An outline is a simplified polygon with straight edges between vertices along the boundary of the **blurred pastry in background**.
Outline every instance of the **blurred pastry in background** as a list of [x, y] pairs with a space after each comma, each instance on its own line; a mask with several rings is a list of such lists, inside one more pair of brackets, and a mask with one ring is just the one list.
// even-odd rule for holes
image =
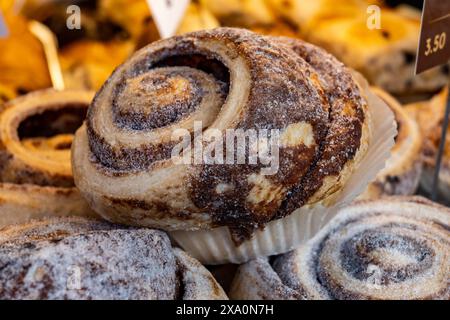
[[12, 89], [5, 85], [0, 83], [0, 106], [4, 103], [12, 99], [16, 96], [16, 94], [13, 89]]
[[[160, 37], [149, 7], [145, 0], [99, 0], [98, 7], [100, 16], [111, 21], [120, 26], [129, 33], [130, 37], [136, 42], [136, 47], [139, 48], [159, 39]], [[204, 29], [210, 29], [221, 26], [214, 15], [203, 5], [197, 1], [192, 1], [189, 5], [178, 29], [177, 34], [181, 34]]]
[[307, 39], [325, 48], [333, 53], [345, 63], [364, 74], [371, 84], [382, 88], [396, 95], [404, 95], [428, 92], [434, 92], [446, 84], [448, 76], [448, 66], [433, 69], [416, 76], [414, 73], [418, 40], [420, 29], [420, 20], [413, 20], [398, 14], [394, 11], [387, 9], [383, 9], [381, 15], [381, 29], [367, 29], [367, 17], [363, 16], [359, 18], [342, 18], [327, 20], [317, 24], [313, 32], [307, 35]]
[[134, 45], [129, 41], [112, 41], [104, 43], [95, 41], [86, 40], [75, 42], [67, 46], [60, 51], [60, 60], [66, 88], [73, 89], [91, 89], [95, 90], [99, 89], [115, 68], [123, 62], [134, 51]]
[[197, 31], [207, 29], [212, 29], [220, 26], [219, 22], [213, 14], [204, 6], [197, 1], [192, 1], [186, 10], [185, 15], [179, 27], [178, 26], [177, 34], [181, 34], [189, 32]]
[[354, 18], [360, 16], [366, 15], [367, 7], [372, 4], [380, 4], [381, 0], [340, 0], [338, 5], [335, 0], [317, 0], [313, 1], [297, 0], [266, 0], [266, 2], [274, 12], [295, 24], [304, 35], [314, 32], [315, 25], [323, 21], [338, 18]]
[[[20, 12], [30, 19], [36, 20], [48, 26], [55, 34], [58, 40], [59, 46], [62, 47], [76, 41], [89, 39], [99, 41], [121, 40], [129, 37], [129, 34], [115, 22], [100, 15], [97, 9], [97, 1], [87, 0], [60, 0], [56, 1], [52, 0], [26, 0]], [[71, 13], [70, 8], [71, 5], [76, 5], [80, 7], [80, 28], [70, 29], [67, 26], [67, 20]]]
[[278, 14], [271, 8], [267, 0], [200, 0], [200, 3], [210, 11], [219, 21], [222, 26], [239, 27], [248, 29], [261, 34], [276, 36], [287, 36], [297, 38], [299, 37], [297, 26]]
[[132, 39], [136, 40], [145, 37], [150, 42], [157, 40], [159, 37], [157, 29], [153, 21], [149, 7], [145, 0], [99, 0], [97, 4], [97, 8], [99, 16], [116, 24], [126, 31]]
[[39, 41], [29, 30], [27, 20], [20, 16], [16, 15], [11, 12], [5, 12], [4, 16], [9, 32], [8, 36], [0, 39], [0, 81], [2, 96], [7, 96], [12, 97], [12, 95], [21, 94], [43, 88], [51, 87], [51, 81], [42, 45]]
[[[448, 88], [444, 88], [440, 93], [436, 95], [430, 100], [407, 105], [406, 109], [410, 114], [416, 118], [424, 137], [424, 168], [421, 180], [421, 186], [425, 192], [431, 194], [432, 190], [433, 179], [436, 163], [436, 159], [440, 143], [445, 110], [448, 99]], [[444, 153], [439, 178], [439, 192], [440, 200], [447, 204], [450, 204], [450, 126], [447, 130], [447, 134]]]
[[367, 189], [358, 199], [374, 199], [388, 195], [413, 195], [417, 191], [422, 171], [422, 161], [421, 152], [423, 145], [423, 140], [421, 132], [418, 125], [413, 116], [408, 113], [396, 99], [383, 90], [372, 86], [371, 90], [391, 108], [395, 115], [398, 130], [398, 134], [395, 140], [395, 144], [391, 152], [391, 156], [388, 160], [385, 167], [377, 176], [376, 180], [369, 185]]
[[295, 26], [290, 23], [286, 21], [279, 20], [272, 24], [260, 25], [256, 25], [248, 29], [252, 30], [252, 31], [260, 34], [272, 36], [281, 36], [295, 38], [301, 38]]
[[[335, 1], [329, 0], [310, 1], [294, 0], [267, 0], [278, 13], [297, 25], [303, 37], [310, 42], [323, 47], [335, 55], [346, 64], [364, 74], [371, 84], [380, 87], [393, 94], [402, 96], [436, 92], [446, 84], [449, 73], [449, 65], [432, 69], [415, 77], [414, 73], [420, 26], [420, 11], [404, 5], [394, 9], [383, 7], [381, 1], [372, 0], [345, 0], [336, 5]], [[367, 10], [372, 3], [381, 6], [381, 29], [369, 29], [367, 25], [370, 14]]]
[[276, 15], [267, 4], [266, 0], [200, 0], [200, 3], [210, 10], [213, 15], [217, 17], [223, 26], [244, 27], [252, 27], [258, 25], [270, 25], [276, 22]]

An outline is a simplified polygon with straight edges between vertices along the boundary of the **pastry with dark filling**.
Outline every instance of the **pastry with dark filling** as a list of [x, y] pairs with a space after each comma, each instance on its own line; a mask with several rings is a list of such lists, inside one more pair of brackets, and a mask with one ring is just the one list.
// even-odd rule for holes
[[74, 185], [70, 159], [71, 155], [70, 150], [74, 132], [82, 123], [94, 93], [87, 91], [56, 91], [49, 89], [31, 93], [12, 100], [4, 105], [0, 113], [0, 226], [28, 221], [30, 219], [46, 216], [93, 215], [93, 213]]
[[318, 235], [301, 247], [289, 253], [269, 259], [259, 258], [241, 266], [238, 271], [231, 288], [230, 297], [234, 299], [307, 299], [315, 300], [330, 299], [391, 299], [395, 300], [412, 299], [450, 299], [449, 277], [450, 273], [450, 209], [419, 197], [393, 197], [374, 201], [362, 201], [343, 209]]
[[[236, 243], [249, 239], [254, 231], [273, 220], [283, 218], [304, 205], [318, 203], [331, 203], [359, 164], [366, 152], [371, 139], [370, 120], [367, 100], [347, 68], [332, 56], [318, 48], [300, 41], [262, 36], [242, 29], [220, 28], [175, 37], [159, 41], [140, 50], [114, 72], [97, 94], [90, 107], [85, 125], [78, 130], [73, 145], [73, 165], [75, 182], [95, 211], [110, 221], [134, 225], [155, 227], [167, 230], [196, 230], [227, 226], [232, 231]], [[276, 173], [265, 175], [263, 162], [239, 164], [176, 164], [170, 156], [175, 143], [172, 139], [173, 130], [182, 129], [192, 134], [195, 122], [201, 122], [206, 137], [214, 128], [224, 133], [227, 129], [256, 130], [278, 129], [280, 133], [279, 166]], [[247, 160], [250, 151], [245, 149]]]

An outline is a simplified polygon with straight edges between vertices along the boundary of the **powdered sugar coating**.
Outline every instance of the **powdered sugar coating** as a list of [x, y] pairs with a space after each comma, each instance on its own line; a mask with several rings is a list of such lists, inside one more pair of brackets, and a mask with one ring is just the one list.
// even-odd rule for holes
[[[107, 223], [77, 218], [36, 221], [25, 225], [4, 228], [0, 233], [0, 296], [5, 299], [170, 299], [185, 298], [182, 283], [184, 275], [194, 262], [187, 266], [184, 260], [179, 259], [178, 249], [173, 249], [167, 235], [160, 231], [148, 229], [136, 229], [122, 228]], [[212, 298], [225, 298], [224, 293], [204, 267], [199, 266], [187, 296], [191, 297], [195, 295]]]
[[[230, 294], [231, 298], [272, 298], [272, 293], [261, 297], [254, 288], [250, 291], [254, 294], [246, 294], [246, 288], [251, 287], [261, 288], [275, 281], [285, 294], [280, 297], [293, 298], [292, 290], [298, 295], [294, 298], [316, 299], [450, 299], [450, 211], [446, 208], [419, 197], [395, 197], [374, 201], [361, 202], [340, 210], [340, 214], [313, 239], [298, 249], [275, 258], [271, 266], [267, 261], [257, 260], [242, 267], [242, 272], [251, 276], [239, 276], [235, 279], [234, 288]], [[258, 276], [257, 270], [269, 267], [273, 271], [269, 277]], [[278, 288], [274, 294], [276, 298], [280, 298]]]

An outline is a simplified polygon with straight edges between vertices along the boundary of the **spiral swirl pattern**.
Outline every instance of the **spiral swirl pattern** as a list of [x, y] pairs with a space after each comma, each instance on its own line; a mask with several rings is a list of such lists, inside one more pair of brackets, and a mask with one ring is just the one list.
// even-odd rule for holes
[[[303, 204], [320, 201], [338, 191], [365, 152], [370, 136], [366, 102], [348, 71], [331, 56], [311, 45], [310, 49], [329, 64], [322, 69], [307, 61], [285, 40], [261, 36], [240, 29], [221, 28], [198, 32], [159, 41], [144, 48], [116, 70], [97, 94], [89, 109], [86, 125], [77, 132], [73, 147], [73, 164], [75, 181], [95, 210], [109, 220], [135, 225], [151, 226], [171, 230], [208, 228], [225, 225], [237, 231], [236, 236], [247, 237], [256, 228], [274, 219], [287, 215]], [[192, 133], [194, 121], [201, 121], [203, 133], [206, 137], [214, 128], [225, 134], [227, 129], [280, 130], [279, 170], [269, 177], [261, 174], [262, 164], [204, 164], [178, 165], [171, 160], [171, 152], [175, 144], [171, 137], [174, 130], [185, 129]], [[330, 93], [337, 87], [341, 88], [340, 92]], [[306, 44], [299, 42], [297, 46], [301, 48]]]
[[23, 222], [29, 219], [49, 215], [88, 215], [93, 214], [84, 200], [74, 186], [70, 158], [70, 149], [74, 133], [84, 120], [93, 93], [82, 91], [65, 91], [41, 90], [12, 100], [5, 105], [0, 115], [0, 200], [1, 213], [0, 218], [0, 225]]
[[[419, 197], [400, 197], [368, 202], [360, 202], [342, 210], [334, 220], [312, 240], [300, 248], [275, 259], [272, 270], [266, 261], [256, 261], [251, 265], [245, 267], [240, 271], [254, 276], [240, 276], [235, 282], [233, 298], [261, 298], [258, 294], [247, 297], [244, 288], [252, 287], [262, 287], [271, 282], [277, 284], [277, 292], [283, 292], [284, 298], [305, 299], [450, 299], [450, 231], [450, 211], [446, 208]], [[272, 274], [266, 278], [257, 276], [255, 272], [257, 268], [266, 269], [260, 265], [269, 266]], [[244, 279], [256, 277], [257, 281], [253, 283]], [[252, 292], [262, 292], [254, 288]]]

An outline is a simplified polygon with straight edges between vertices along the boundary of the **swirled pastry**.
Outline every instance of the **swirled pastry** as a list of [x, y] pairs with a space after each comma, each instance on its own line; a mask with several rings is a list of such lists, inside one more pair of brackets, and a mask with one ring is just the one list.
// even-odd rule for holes
[[[441, 138], [445, 110], [448, 98], [448, 88], [444, 88], [440, 93], [436, 95], [430, 100], [411, 104], [406, 106], [406, 110], [416, 118], [424, 137], [424, 149], [423, 153], [424, 163], [424, 168], [421, 180], [421, 187], [430, 194], [432, 191], [433, 180], [436, 163], [437, 155]], [[445, 203], [450, 204], [450, 128], [447, 128], [447, 135], [441, 169], [439, 176], [439, 181], [438, 190], [440, 198]]]
[[400, 197], [358, 203], [342, 209], [338, 216], [313, 239], [298, 249], [275, 258], [270, 264], [267, 259], [261, 258], [240, 267], [229, 296], [236, 299], [441, 299], [448, 300], [450, 296], [449, 278], [450, 274], [450, 210], [420, 197]]
[[168, 236], [164, 232], [148, 229], [127, 229], [94, 220], [74, 217], [34, 221], [25, 224], [6, 227], [0, 231], [0, 298], [5, 299], [181, 299], [191, 300], [206, 299], [226, 299], [226, 295], [208, 271], [198, 262], [179, 249], [172, 247]]
[[83, 121], [93, 94], [86, 91], [63, 91], [45, 90], [35, 92], [10, 101], [4, 105], [0, 114], [0, 226], [12, 223], [24, 222], [29, 219], [49, 215], [89, 215], [93, 213], [74, 186], [71, 168], [70, 151], [74, 131], [80, 126]]
[[358, 199], [370, 199], [377, 198], [384, 195], [413, 195], [416, 191], [419, 185], [423, 162], [422, 155], [423, 140], [421, 132], [417, 123], [414, 118], [402, 107], [396, 99], [384, 91], [378, 88], [372, 87], [372, 91], [385, 102], [391, 108], [395, 115], [398, 129], [395, 144], [391, 156], [387, 162], [385, 167], [378, 175], [375, 181], [370, 184], [367, 189]]
[[[77, 132], [73, 146], [73, 165], [75, 182], [95, 211], [112, 221], [135, 225], [150, 226], [171, 230], [189, 230], [226, 226], [239, 231], [237, 236], [248, 237], [255, 229], [270, 221], [287, 215], [305, 204], [331, 201], [358, 165], [370, 142], [370, 118], [367, 112], [367, 102], [347, 69], [338, 61], [318, 48], [299, 42], [262, 36], [240, 29], [221, 28], [163, 40], [146, 47], [117, 69], [97, 94], [89, 109], [86, 124]], [[188, 143], [196, 125], [201, 127], [203, 136], [257, 132], [259, 139], [272, 140], [271, 136], [263, 137], [262, 133], [279, 134], [279, 142], [270, 145], [279, 147], [275, 170], [266, 175], [264, 169], [273, 169], [259, 161], [254, 164], [231, 157], [225, 162], [219, 156], [232, 152], [236, 157], [239, 147], [212, 139], [205, 144], [218, 152], [212, 163], [204, 161], [206, 153], [196, 163], [196, 155], [190, 152], [181, 165], [172, 153], [179, 140], [172, 138], [175, 131], [188, 133]], [[249, 148], [240, 147], [245, 159], [249, 159], [250, 150], [258, 147], [250, 142]], [[316, 60], [302, 59], [301, 47]]]

